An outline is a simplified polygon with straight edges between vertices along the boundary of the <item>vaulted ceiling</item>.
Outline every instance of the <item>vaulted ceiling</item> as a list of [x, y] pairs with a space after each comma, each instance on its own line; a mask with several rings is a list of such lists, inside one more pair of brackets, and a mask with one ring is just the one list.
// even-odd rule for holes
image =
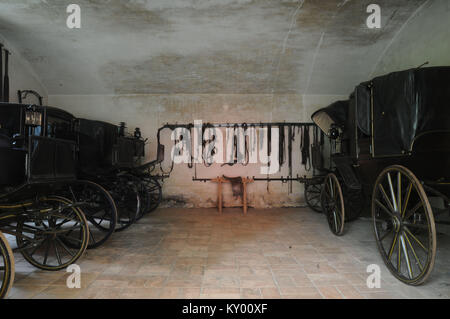
[[[449, 21], [449, 0], [376, 0], [382, 10], [382, 29], [368, 29], [366, 7], [374, 0], [150, 0], [146, 1], [82, 0], [0, 0], [0, 32], [28, 61], [39, 76], [50, 94], [97, 94], [250, 93], [348, 94], [353, 86], [380, 72], [401, 66], [414, 67], [421, 63], [428, 53], [413, 55], [407, 49], [405, 58], [397, 57], [395, 47], [407, 47], [414, 44], [414, 32], [418, 32], [417, 39], [431, 39], [427, 34], [444, 33], [443, 38], [448, 37]], [[66, 6], [74, 2], [81, 6], [81, 29], [69, 29], [66, 25]], [[435, 58], [434, 64], [446, 63], [449, 51]], [[438, 12], [444, 19], [433, 19]], [[440, 44], [443, 50], [448, 49], [448, 44]]]

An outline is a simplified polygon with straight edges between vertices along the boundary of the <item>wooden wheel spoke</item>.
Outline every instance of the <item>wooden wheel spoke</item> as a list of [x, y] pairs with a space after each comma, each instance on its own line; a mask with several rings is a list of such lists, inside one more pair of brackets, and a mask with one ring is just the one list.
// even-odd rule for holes
[[62, 264], [61, 257], [56, 244], [56, 240], [54, 240], [53, 243], [55, 253], [57, 260], [60, 266]]
[[59, 243], [64, 250], [70, 255], [73, 257], [74, 257], [74, 255], [64, 243], [58, 236], [57, 238], [56, 238]]
[[[27, 232], [35, 234], [37, 233], [36, 232], [43, 232], [41, 231], [43, 230], [36, 227], [32, 226], [28, 224], [22, 224], [23, 229], [24, 228], [27, 228], [28, 229]], [[35, 232], [33, 232], [33, 231], [37, 231]]]
[[393, 185], [390, 173], [388, 171], [387, 176], [389, 187], [391, 197], [394, 211], [398, 211], [397, 201], [396, 198], [395, 193], [393, 187]]
[[316, 199], [320, 197], [320, 194], [314, 193], [316, 194], [311, 194], [310, 197], [310, 199]]
[[394, 207], [391, 202], [384, 189], [384, 188], [381, 183], [378, 186], [380, 191], [381, 191], [382, 194], [385, 201], [388, 205], [391, 211], [395, 211]]
[[407, 212], [403, 219], [403, 220], [407, 220], [410, 217], [422, 207], [423, 207], [423, 204], [421, 200], [420, 202], [415, 205], [411, 210]]
[[333, 181], [332, 182], [333, 192], [332, 191], [333, 197], [336, 201], [337, 199], [338, 193], [336, 189], [337, 185], [338, 184]]
[[382, 208], [382, 210], [386, 212], [390, 217], [394, 217], [393, 213], [387, 208], [377, 199], [375, 199], [375, 203], [381, 208]]
[[[66, 237], [68, 241], [75, 242], [81, 245], [83, 242], [83, 240], [81, 239], [76, 239], [78, 238], [63, 236]], [[80, 233], [80, 238], [81, 236], [81, 231]]]
[[76, 221], [75, 217], [74, 219], [69, 219], [65, 218], [61, 223], [55, 225], [55, 228], [59, 228], [63, 225], [71, 221]]
[[395, 235], [392, 241], [390, 251], [389, 249], [388, 260], [390, 260], [391, 259], [393, 252], [395, 248], [396, 243], [397, 241], [398, 233], [395, 233]]
[[334, 202], [334, 198], [327, 192], [325, 191], [324, 193], [325, 195], [328, 199], [329, 200], [333, 202]]
[[413, 238], [426, 253], [428, 253], [428, 249], [424, 246], [420, 240], [416, 238], [417, 237], [413, 235], [408, 228], [405, 227], [405, 231]]
[[428, 226], [424, 224], [420, 224], [410, 223], [404, 222], [403, 225], [404, 225], [411, 228], [426, 230], [428, 229]]
[[76, 224], [69, 228], [64, 229], [59, 231], [58, 233], [61, 234], [66, 233], [70, 234], [71, 233], [75, 230], [81, 227], [80, 223], [76, 223]]
[[397, 199], [398, 211], [401, 212], [402, 212], [402, 185], [401, 181], [402, 175], [400, 171], [397, 174]]
[[392, 228], [388, 231], [381, 237], [380, 237], [379, 241], [380, 239], [380, 243], [382, 241], [389, 235], [393, 232], [393, 228]]
[[423, 267], [421, 263], [419, 258], [418, 257], [414, 248], [410, 241], [408, 236], [406, 232], [405, 231], [404, 236], [409, 246], [412, 251], [415, 258], [416, 262], [421, 270], [422, 271], [423, 271]]
[[408, 273], [410, 279], [414, 278], [413, 277], [413, 273], [409, 257], [409, 254], [406, 246], [404, 237], [402, 232], [402, 234], [400, 234], [400, 241], [403, 253], [405, 257]]
[[335, 228], [336, 233], [337, 232], [339, 232], [338, 223], [338, 219], [336, 211], [336, 210], [337, 209], [333, 210], [333, 216]]
[[50, 245], [50, 241], [47, 237], [46, 241], [47, 245], [46, 246], [45, 257], [44, 255], [43, 265], [47, 265], [48, 253], [49, 253]]
[[411, 193], [412, 187], [413, 186], [411, 182], [410, 182], [408, 187], [407, 189], [407, 193], [404, 202], [402, 206], [402, 212], [401, 214], [402, 218], [403, 218], [407, 209], [408, 204]]
[[89, 231], [89, 235], [92, 240], [92, 242], [96, 243], [94, 242], [96, 242], [94, 235], [92, 231]]
[[330, 196], [332, 198], [334, 197], [333, 193], [333, 189], [332, 180], [330, 179], [328, 179], [328, 182], [326, 184], [326, 190], [328, 190], [328, 192], [327, 191], [324, 193], [328, 193]]
[[[36, 244], [36, 245], [32, 251], [33, 252], [28, 253], [31, 255], [29, 256], [33, 256], [41, 245], [42, 244], [47, 240], [45, 239], [40, 242], [41, 243]], [[25, 245], [26, 247], [26, 244]]]

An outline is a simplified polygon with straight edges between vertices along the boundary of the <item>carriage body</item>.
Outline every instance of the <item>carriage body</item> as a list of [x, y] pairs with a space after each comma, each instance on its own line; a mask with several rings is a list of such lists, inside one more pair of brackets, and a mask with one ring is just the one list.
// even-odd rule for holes
[[116, 205], [118, 213], [115, 231], [121, 231], [133, 224], [139, 214], [142, 210], [141, 197], [139, 190], [139, 186], [141, 182], [138, 178], [130, 174], [131, 169], [140, 165], [140, 161], [144, 154], [144, 140], [138, 136], [125, 136], [124, 131], [124, 126], [120, 127], [103, 121], [100, 121], [78, 118], [75, 124], [75, 129], [77, 137], [78, 151], [78, 159], [77, 174], [78, 178], [91, 180], [100, 185], [110, 194]]
[[42, 184], [75, 180], [76, 176], [75, 166], [76, 162], [76, 142], [74, 132], [74, 117], [69, 113], [57, 108], [41, 106], [3, 103], [0, 106], [0, 164], [0, 188], [9, 189], [26, 185]]
[[[75, 262], [84, 252], [88, 245], [89, 230], [85, 216], [78, 203], [62, 196], [63, 190], [69, 185], [76, 183], [76, 153], [77, 147], [74, 132], [74, 118], [71, 114], [60, 109], [51, 107], [8, 103], [0, 103], [0, 229], [2, 233], [16, 237], [17, 249], [29, 263], [43, 270], [60, 270]], [[12, 282], [14, 263], [7, 239], [2, 235], [2, 244], [9, 249], [1, 251], [2, 257], [8, 259], [11, 266], [0, 279], [0, 298], [6, 294]], [[46, 247], [53, 245], [54, 251], [50, 252]]]
[[385, 168], [392, 165], [402, 165], [413, 171], [420, 181], [434, 185], [449, 196], [447, 186], [450, 182], [450, 89], [450, 67], [437, 67], [433, 68], [416, 69], [393, 73], [359, 84], [348, 100], [337, 102], [315, 113], [312, 118], [329, 137], [332, 126], [341, 132], [331, 159], [347, 186], [353, 189], [361, 189], [365, 199], [369, 199], [372, 193], [374, 183], [380, 172]]
[[76, 119], [77, 140], [79, 147], [79, 158], [78, 165], [80, 173], [90, 172], [91, 173], [98, 173], [102, 174], [124, 168], [131, 168], [140, 164], [140, 160], [144, 155], [144, 141], [139, 138], [120, 135], [118, 126], [106, 122], [84, 119]]
[[345, 222], [356, 219], [365, 206], [371, 214], [376, 241], [384, 262], [393, 275], [404, 283], [415, 285], [422, 284], [429, 276], [433, 267], [436, 254], [436, 227], [450, 224], [450, 67], [419, 68], [389, 74], [358, 85], [347, 101], [339, 101], [313, 114], [312, 119], [333, 141], [331, 160], [334, 165], [333, 171], [325, 178], [321, 200], [331, 231], [337, 235], [343, 235]]

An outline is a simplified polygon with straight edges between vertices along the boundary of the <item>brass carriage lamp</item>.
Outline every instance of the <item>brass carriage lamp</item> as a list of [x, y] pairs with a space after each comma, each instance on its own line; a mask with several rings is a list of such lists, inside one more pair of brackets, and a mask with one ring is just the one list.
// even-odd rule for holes
[[35, 111], [31, 110], [27, 110], [26, 112], [25, 110], [25, 125], [30, 126], [40, 126], [42, 123], [42, 113], [40, 112]]

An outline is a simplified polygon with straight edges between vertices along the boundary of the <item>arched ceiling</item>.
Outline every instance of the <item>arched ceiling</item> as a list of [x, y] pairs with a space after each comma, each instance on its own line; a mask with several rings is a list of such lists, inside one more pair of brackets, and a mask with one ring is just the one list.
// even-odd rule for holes
[[382, 29], [368, 29], [366, 8], [373, 0], [153, 0], [144, 1], [76, 0], [81, 8], [82, 28], [70, 30], [66, 26], [66, 6], [75, 1], [47, 0], [0, 0], [0, 32], [31, 64], [50, 94], [113, 94], [236, 93], [257, 94], [288, 93], [311, 94], [348, 94], [355, 85], [373, 75], [393, 44], [411, 19], [429, 9], [435, 0], [376, 0], [382, 9]]

